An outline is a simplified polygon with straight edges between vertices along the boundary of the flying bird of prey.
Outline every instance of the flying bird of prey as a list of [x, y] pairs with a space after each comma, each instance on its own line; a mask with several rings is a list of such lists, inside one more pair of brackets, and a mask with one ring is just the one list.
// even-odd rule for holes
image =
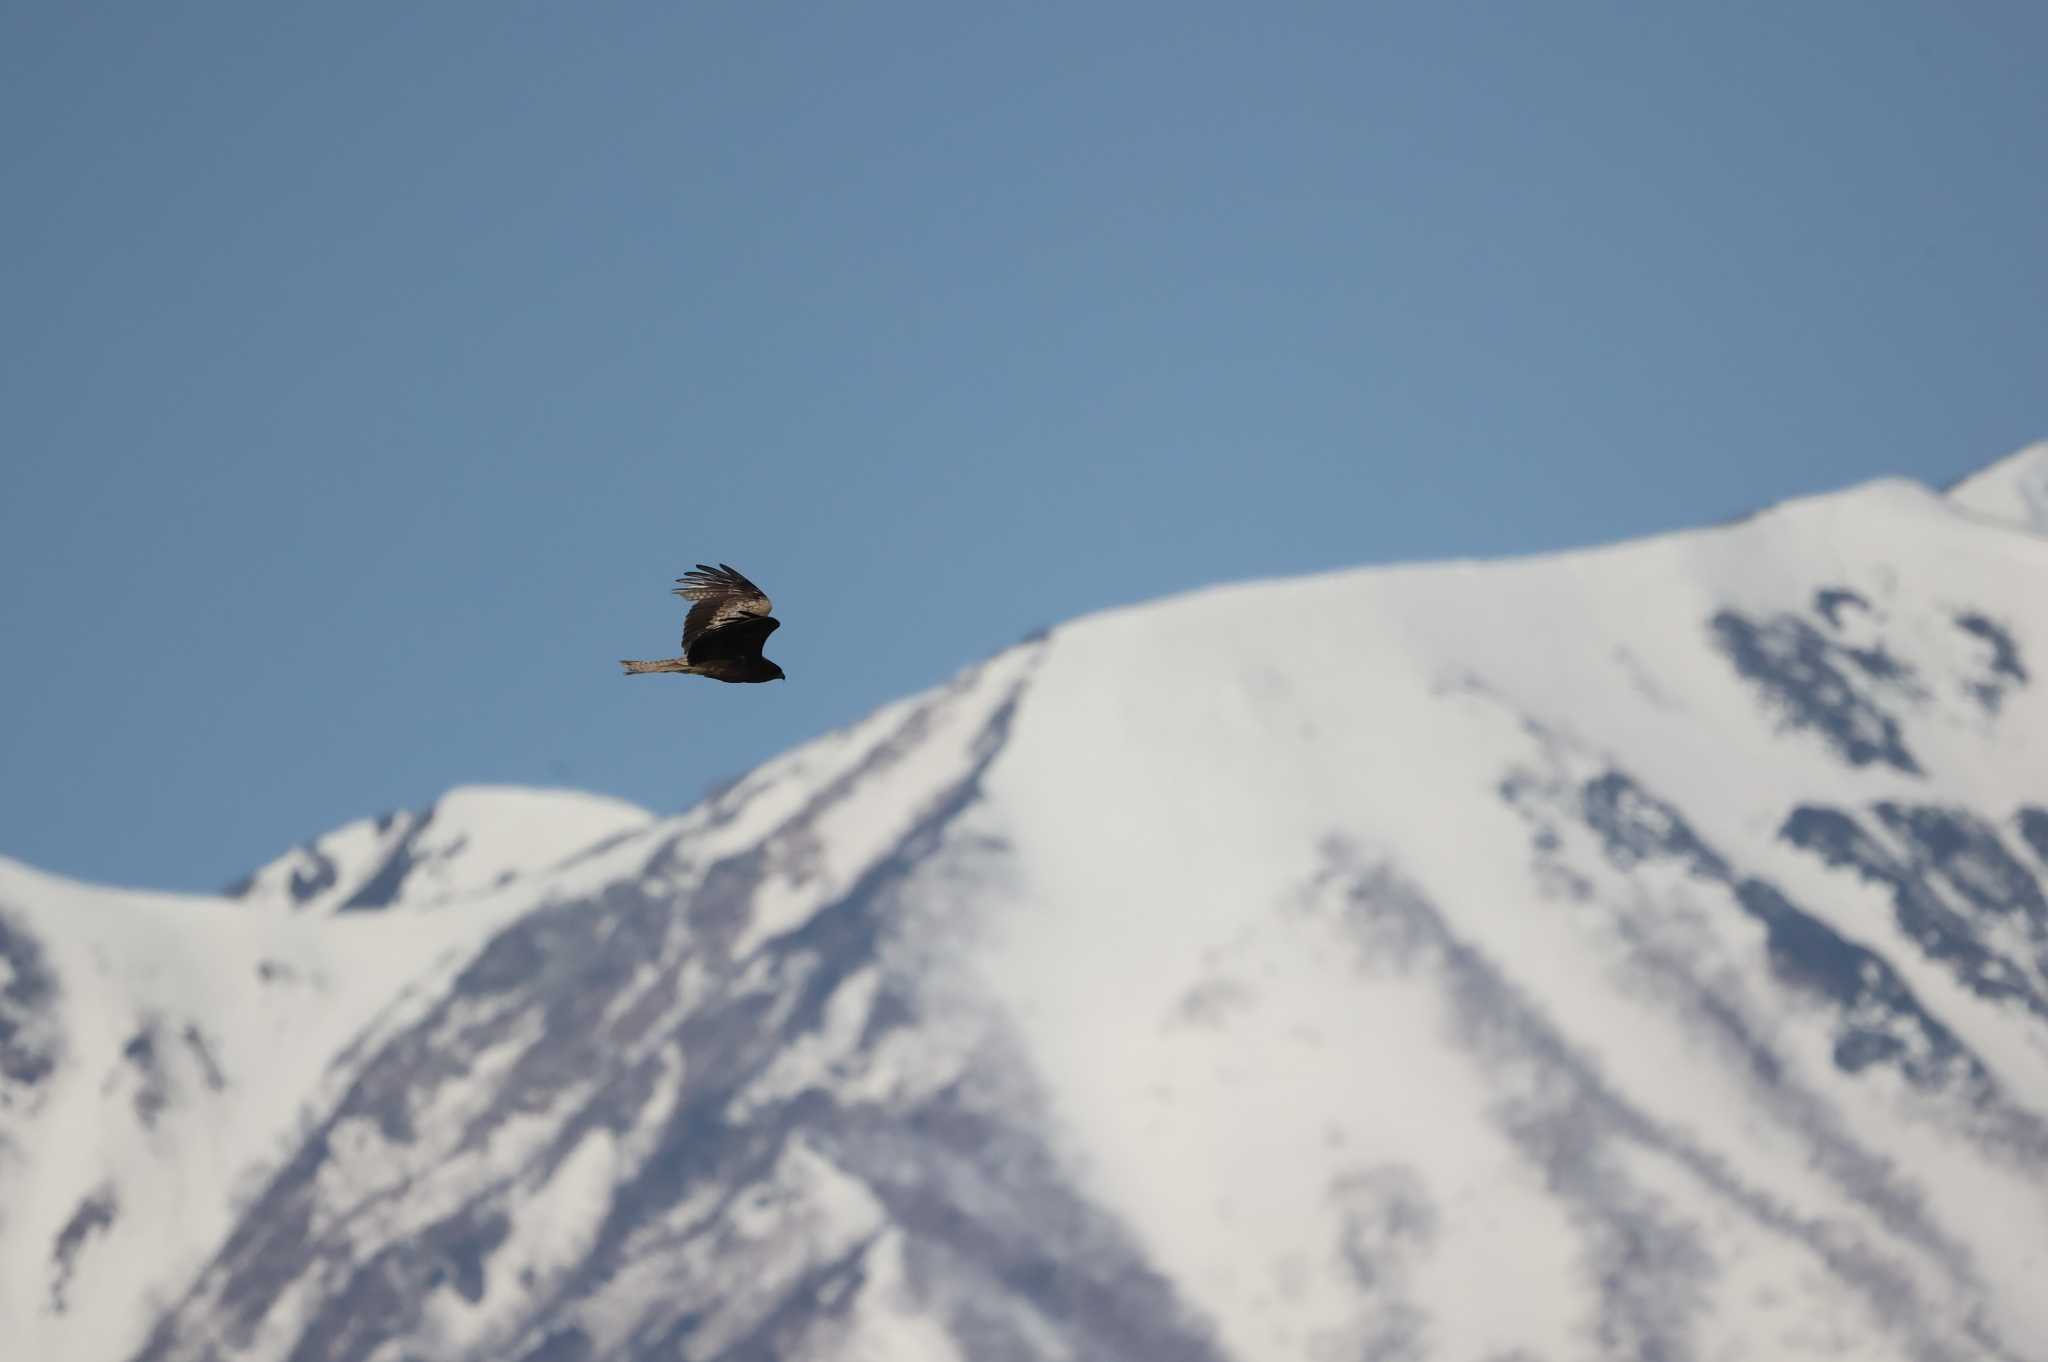
[[772, 615], [772, 602], [758, 587], [729, 565], [710, 566], [701, 564], [679, 579], [672, 593], [694, 602], [686, 614], [681, 642], [682, 657], [652, 661], [623, 660], [625, 674], [678, 673], [703, 676], [729, 683], [751, 683], [785, 679], [781, 667], [761, 655], [765, 640], [780, 624]]

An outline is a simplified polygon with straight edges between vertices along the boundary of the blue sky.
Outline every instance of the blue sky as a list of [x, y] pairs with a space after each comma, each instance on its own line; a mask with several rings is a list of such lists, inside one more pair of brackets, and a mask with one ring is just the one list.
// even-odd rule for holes
[[[753, 763], [1064, 617], [1212, 582], [1373, 562], [1536, 551], [1705, 523], [1790, 495], [1896, 473], [1942, 482], [2048, 432], [2048, 11], [2036, 4], [1573, 6], [265, 4], [0, 7], [0, 469], [0, 851], [88, 879], [210, 889], [325, 827], [476, 780], [579, 785], [673, 811]], [[747, 688], [617, 675], [618, 657], [664, 655], [679, 627], [669, 581], [697, 560], [735, 562], [776, 596], [788, 685]]]

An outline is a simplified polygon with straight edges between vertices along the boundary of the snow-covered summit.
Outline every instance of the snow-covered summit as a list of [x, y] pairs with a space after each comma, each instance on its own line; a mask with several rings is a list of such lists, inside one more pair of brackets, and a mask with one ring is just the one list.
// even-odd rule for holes
[[461, 912], [339, 912], [399, 846], [360, 837], [303, 912], [103, 891], [0, 865], [0, 1316], [28, 1355], [86, 1362], [785, 1359], [795, 1362], [1307, 1362], [1356, 1357], [1483, 1362], [1726, 1357], [2034, 1362], [2048, 1336], [2048, 754], [2048, 540], [1987, 521], [1981, 509], [1895, 479], [1784, 505], [1734, 524], [1519, 562], [1438, 564], [1232, 585], [1077, 620], [768, 763], [677, 818], [594, 817], [585, 851], [502, 863], [494, 800], [437, 804], [418, 864], [460, 828]]
[[2048, 440], [2033, 444], [1968, 476], [1949, 489], [1948, 495], [1956, 504], [1976, 514], [2012, 523], [2037, 533], [2048, 534]]
[[584, 792], [513, 786], [474, 785], [453, 788], [423, 812], [397, 811], [350, 822], [282, 855], [226, 891], [231, 897], [313, 913], [430, 905], [469, 895], [550, 866], [606, 840], [647, 827], [654, 815], [623, 800]]

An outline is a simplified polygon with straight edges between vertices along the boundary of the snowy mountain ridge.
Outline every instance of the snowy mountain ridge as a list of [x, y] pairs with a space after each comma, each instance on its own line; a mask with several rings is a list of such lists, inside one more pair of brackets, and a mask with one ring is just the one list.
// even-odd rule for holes
[[685, 814], [662, 819], [592, 795], [474, 789], [313, 840], [218, 899], [99, 889], [0, 860], [0, 1318], [31, 1357], [61, 1359], [1058, 1359], [2048, 1358], [2048, 807], [2048, 712], [2035, 683], [2048, 641], [2048, 444], [1937, 493], [1894, 479], [1782, 505], [1734, 524], [1536, 559], [1362, 570], [1217, 588], [1077, 620], [769, 763]]
[[2018, 525], [2034, 533], [2048, 533], [2048, 442], [2037, 443], [1974, 473], [1946, 491], [1951, 503], [1973, 513]]
[[227, 890], [227, 896], [309, 912], [343, 912], [438, 903], [472, 894], [549, 867], [605, 841], [646, 827], [654, 816], [636, 806], [600, 795], [509, 787], [466, 786], [449, 791], [424, 812], [392, 811], [373, 819], [356, 820], [286, 853]]

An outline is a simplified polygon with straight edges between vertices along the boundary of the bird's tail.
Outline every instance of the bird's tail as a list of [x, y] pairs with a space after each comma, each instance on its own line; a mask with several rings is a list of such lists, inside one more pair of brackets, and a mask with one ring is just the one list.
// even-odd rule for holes
[[681, 658], [658, 660], [621, 660], [625, 674], [672, 673], [684, 673], [692, 670], [686, 659]]

